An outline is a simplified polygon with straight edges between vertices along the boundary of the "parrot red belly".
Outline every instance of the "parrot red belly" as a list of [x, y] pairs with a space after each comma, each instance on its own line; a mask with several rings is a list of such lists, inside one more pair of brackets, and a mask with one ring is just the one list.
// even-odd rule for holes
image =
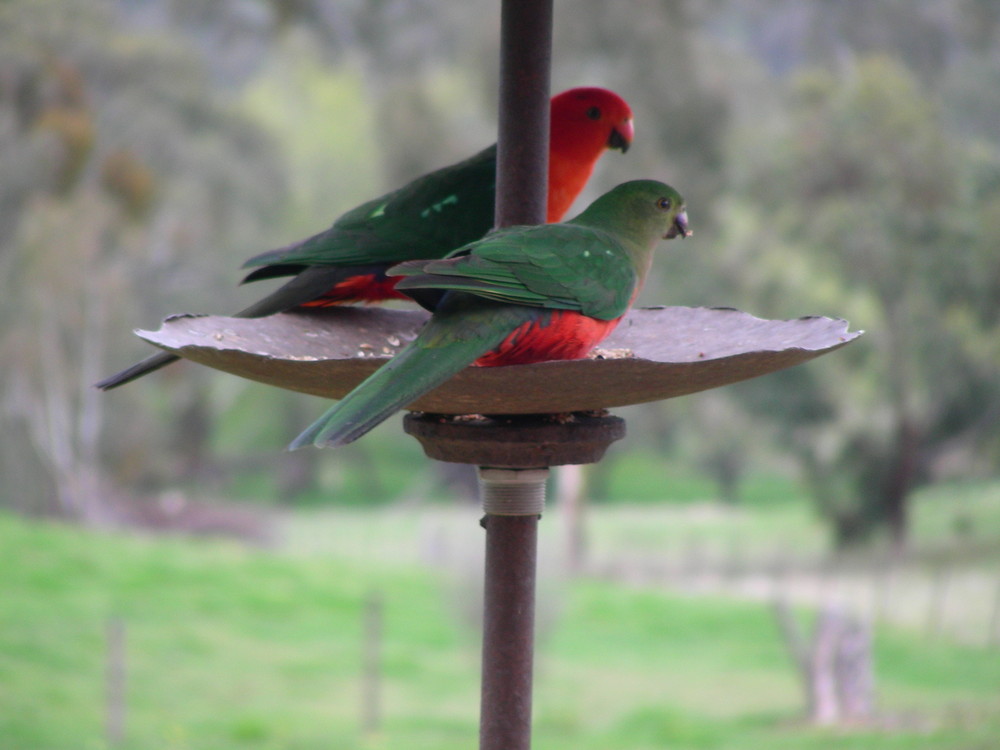
[[310, 301], [301, 303], [300, 307], [328, 307], [352, 303], [371, 303], [380, 302], [392, 299], [409, 300], [410, 298], [394, 289], [399, 277], [387, 277], [376, 274], [365, 274], [351, 277], [335, 285], [322, 296]]
[[573, 311], [556, 310], [544, 320], [528, 322], [518, 327], [495, 349], [476, 360], [474, 366], [486, 367], [532, 363], [551, 360], [584, 358], [591, 349], [610, 334], [618, 324], [620, 318], [606, 321], [589, 317]]

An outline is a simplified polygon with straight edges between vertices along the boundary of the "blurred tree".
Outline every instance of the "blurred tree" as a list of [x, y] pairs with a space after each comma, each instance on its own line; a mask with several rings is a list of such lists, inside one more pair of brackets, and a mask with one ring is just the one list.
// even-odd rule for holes
[[750, 466], [753, 457], [759, 455], [758, 441], [747, 436], [762, 436], [766, 429], [761, 425], [754, 424], [748, 417], [746, 411], [740, 408], [731, 391], [721, 390], [708, 393], [698, 399], [691, 399], [688, 405], [693, 420], [705, 433], [702, 439], [693, 441], [696, 466], [716, 483], [718, 500], [733, 505], [741, 500], [741, 484]]
[[[724, 136], [729, 123], [728, 105], [718, 87], [712, 85], [714, 48], [708, 44], [696, 21], [695, 4], [682, 0], [658, 0], [654, 2], [619, 4], [590, 0], [573, 0], [564, 4], [557, 3], [553, 78], [559, 88], [575, 85], [606, 85], [622, 94], [631, 104], [636, 117], [636, 141], [626, 158], [604, 160], [597, 182], [587, 192], [592, 198], [619, 182], [641, 175], [662, 179], [680, 188], [688, 203], [696, 212], [699, 231], [705, 231], [712, 220], [715, 200], [723, 185], [722, 161]], [[651, 291], [660, 291], [655, 281]]]
[[[965, 15], [975, 15], [973, 7], [979, 0], [959, 0], [943, 3], [938, 0], [852, 0], [848, 2], [801, 3], [796, 0], [720, 0], [709, 20], [718, 31], [734, 36], [772, 71], [783, 74], [812, 66], [833, 69], [857, 56], [886, 54], [898, 59], [925, 82], [937, 76], [949, 63], [965, 27]], [[980, 20], [986, 21], [988, 14], [982, 13]]]
[[[756, 261], [774, 273], [766, 279], [752, 274], [754, 307], [770, 314], [792, 315], [824, 308], [846, 315], [870, 330], [866, 340], [817, 367], [799, 369], [761, 380], [742, 391], [758, 415], [780, 420], [784, 443], [798, 455], [822, 509], [833, 520], [840, 543], [858, 542], [882, 526], [900, 544], [906, 535], [906, 502], [913, 487], [926, 480], [942, 436], [973, 427], [971, 403], [1000, 398], [993, 357], [996, 323], [977, 300], [975, 279], [996, 265], [977, 249], [976, 196], [960, 189], [975, 157], [966, 144], [949, 137], [929, 96], [900, 63], [881, 56], [862, 60], [843, 80], [821, 71], [797, 75], [792, 90], [791, 129], [772, 147], [772, 161], [743, 190], [768, 225], [732, 242], [767, 247], [770, 258]], [[780, 234], [772, 245], [760, 238]]]
[[[108, 367], [110, 343], [133, 344], [123, 333], [132, 322], [162, 316], [164, 297], [181, 298], [185, 289], [209, 283], [228, 262], [225, 247], [256, 240], [275, 207], [274, 190], [280, 190], [281, 175], [269, 142], [210, 87], [196, 56], [176, 38], [131, 33], [119, 23], [114, 4], [21, 0], [0, 5], [0, 153], [2, 157], [0, 272], [13, 281], [1, 301], [0, 348], [7, 366], [0, 423], [7, 438], [33, 445], [37, 461], [15, 461], [4, 451], [4, 476], [43, 466], [46, 476], [8, 484], [36, 497], [5, 498], [10, 505], [62, 512], [93, 523], [108, 520], [111, 507], [103, 462], [117, 472], [129, 461], [164, 455], [171, 427], [137, 391], [119, 398], [113, 411], [110, 399], [89, 387]], [[201, 430], [184, 431], [185, 450], [196, 452]], [[54, 487], [56, 501], [49, 504], [42, 493]]]
[[[2, 502], [41, 509], [51, 497], [73, 506], [72, 476], [103, 472], [145, 492], [190, 476], [221, 492], [279, 483], [283, 498], [325, 484], [315, 454], [274, 452], [316, 406], [298, 395], [270, 392], [265, 405], [252, 385], [199, 368], [177, 367], [144, 384], [101, 397], [86, 385], [143, 348], [126, 333], [133, 325], [152, 326], [169, 310], [232, 310], [260, 289], [235, 290], [236, 268], [246, 256], [316, 230], [366, 196], [486, 145], [495, 134], [498, 5], [495, 0], [251, 1], [239, 0], [11, 0], [0, 7], [0, 272], [16, 282], [0, 300], [0, 353], [4, 358], [0, 423], [8, 440], [0, 461]], [[905, 491], [926, 477], [989, 469], [998, 451], [997, 318], [1000, 307], [1000, 130], [996, 126], [1000, 70], [1000, 13], [992, 0], [859, 0], [849, 3], [743, 0], [623, 2], [557, 0], [553, 89], [602, 84], [620, 91], [636, 110], [637, 142], [627, 157], [603, 159], [583, 203], [620, 180], [652, 175], [676, 183], [688, 199], [697, 237], [661, 259], [642, 299], [649, 303], [726, 304], [780, 316], [819, 312], [847, 315], [871, 331], [865, 341], [817, 365], [630, 418], [632, 433], [652, 438], [662, 453], [691, 456], [730, 490], [751, 441], [757, 449], [774, 434], [794, 449], [843, 540], [859, 538], [880, 525], [905, 523]], [[412, 442], [390, 429], [371, 448], [374, 461]], [[733, 411], [734, 399], [767, 416], [771, 430]], [[798, 80], [788, 96], [782, 76]]]

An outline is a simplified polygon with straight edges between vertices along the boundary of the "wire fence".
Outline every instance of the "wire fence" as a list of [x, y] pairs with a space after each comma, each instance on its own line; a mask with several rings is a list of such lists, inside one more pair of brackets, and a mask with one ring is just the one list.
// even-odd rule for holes
[[[1000, 647], [1000, 557], [995, 549], [958, 544], [851, 555], [828, 552], [822, 537], [793, 533], [783, 540], [778, 534], [743, 533], [736, 527], [680, 529], [676, 518], [663, 518], [645, 511], [625, 527], [610, 529], [609, 519], [600, 515], [573, 533], [557, 508], [546, 514], [539, 551], [539, 586], [552, 586], [555, 579], [568, 575], [585, 575], [629, 585], [653, 586], [694, 595], [711, 594], [765, 602], [780, 600], [814, 609], [833, 603], [867, 624], [897, 626], [928, 637], [947, 638], [970, 645]], [[313, 524], [296, 532], [295, 546], [301, 554], [322, 553], [321, 549], [336, 548], [339, 554], [404, 563], [428, 564], [468, 579], [471, 587], [482, 571], [482, 538], [478, 531], [479, 508], [465, 507], [410, 509], [378, 515], [338, 516], [336, 525]], [[582, 550], [571, 549], [582, 537]]]
[[1000, 648], [1000, 567], [994, 564], [960, 559], [950, 560], [918, 555], [804, 557], [779, 551], [769, 559], [711, 555], [694, 545], [657, 554], [620, 555], [587, 561], [586, 572], [601, 578], [631, 584], [662, 586], [675, 591], [729, 595], [744, 599], [783, 601], [816, 609], [832, 604], [873, 625], [887, 624], [923, 633], [929, 637], [947, 637], [963, 643]]

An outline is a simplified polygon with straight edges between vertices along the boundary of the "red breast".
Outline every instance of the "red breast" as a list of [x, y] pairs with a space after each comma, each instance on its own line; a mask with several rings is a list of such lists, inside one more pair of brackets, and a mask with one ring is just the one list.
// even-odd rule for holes
[[474, 364], [483, 367], [531, 363], [551, 360], [578, 359], [585, 357], [591, 349], [610, 334], [618, 324], [620, 318], [608, 321], [598, 320], [573, 311], [553, 311], [542, 319], [523, 324], [516, 329], [495, 349], [479, 358]]

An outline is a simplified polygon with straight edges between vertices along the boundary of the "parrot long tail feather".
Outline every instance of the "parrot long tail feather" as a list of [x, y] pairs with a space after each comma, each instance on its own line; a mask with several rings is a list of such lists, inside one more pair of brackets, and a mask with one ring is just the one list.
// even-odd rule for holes
[[[251, 318], [264, 317], [285, 311], [305, 301], [314, 299], [330, 288], [339, 278], [340, 271], [335, 268], [313, 267], [295, 277], [264, 298], [254, 303], [237, 313], [232, 317]], [[105, 378], [93, 386], [105, 391], [113, 389], [151, 373], [178, 360], [179, 356], [165, 352], [161, 352], [148, 357], [121, 371]]]
[[94, 384], [96, 388], [106, 391], [118, 387], [159, 369], [179, 359], [177, 355], [166, 352], [160, 352], [138, 362], [131, 366]]
[[311, 443], [317, 446], [346, 444], [358, 439], [396, 412], [443, 383], [484, 354], [499, 345], [512, 329], [508, 326], [438, 347], [427, 347], [415, 342], [370, 376], [296, 438], [289, 446], [289, 450], [295, 450]]
[[475, 359], [481, 352], [470, 352], [468, 356], [450, 359], [444, 367], [440, 361], [436, 362], [437, 352], [417, 347], [413, 347], [400, 353], [377, 371], [317, 420], [290, 444], [289, 450], [295, 450], [311, 443], [317, 446], [346, 444], [358, 439], [400, 409], [447, 380]]

